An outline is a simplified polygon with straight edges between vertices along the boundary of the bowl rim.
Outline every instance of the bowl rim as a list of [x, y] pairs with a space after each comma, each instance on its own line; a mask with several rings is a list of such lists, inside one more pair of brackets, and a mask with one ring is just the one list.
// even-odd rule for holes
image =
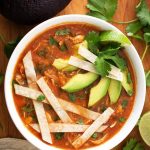
[[[13, 98], [12, 90], [13, 90], [12, 84], [11, 84], [15, 66], [21, 53], [22, 53], [27, 45], [36, 37], [41, 33], [45, 31], [49, 28], [56, 25], [67, 23], [78, 23], [76, 22], [90, 24], [98, 27], [102, 29], [103, 30], [114, 30], [122, 33], [121, 31], [114, 26], [107, 22], [103, 20], [89, 16], [83, 15], [78, 15], [71, 14], [73, 15], [66, 15], [55, 17], [51, 19], [47, 20], [40, 24], [35, 27], [27, 33], [19, 43], [15, 49], [8, 63], [7, 69], [6, 70], [4, 88], [6, 103], [9, 113], [14, 123], [17, 128], [26, 139], [36, 147], [40, 149], [47, 150], [51, 149], [52, 150], [60, 149], [53, 146], [48, 145], [43, 142], [34, 135], [26, 128], [21, 119], [16, 108]], [[93, 150], [97, 149], [102, 150], [107, 149], [111, 149], [117, 145], [126, 138], [127, 135], [129, 134], [136, 124], [140, 116], [144, 106], [146, 90], [145, 76], [143, 66], [140, 58], [134, 46], [132, 44], [130, 45], [126, 45], [125, 47], [125, 51], [126, 51], [133, 66], [134, 73], [136, 78], [136, 88], [135, 101], [132, 112], [131, 113], [128, 119], [123, 127], [111, 138], [107, 141], [102, 144], [95, 147], [89, 148], [87, 149]]]

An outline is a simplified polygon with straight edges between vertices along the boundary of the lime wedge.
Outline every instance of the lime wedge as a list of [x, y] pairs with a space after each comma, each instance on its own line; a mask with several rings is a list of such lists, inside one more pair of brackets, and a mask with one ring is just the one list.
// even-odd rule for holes
[[146, 144], [150, 146], [150, 111], [148, 112], [141, 117], [139, 124], [139, 129], [141, 136]]
[[113, 31], [103, 31], [100, 35], [100, 41], [103, 42], [114, 42], [121, 43], [122, 46], [126, 45], [130, 45], [131, 43], [129, 39], [123, 34], [121, 32]]

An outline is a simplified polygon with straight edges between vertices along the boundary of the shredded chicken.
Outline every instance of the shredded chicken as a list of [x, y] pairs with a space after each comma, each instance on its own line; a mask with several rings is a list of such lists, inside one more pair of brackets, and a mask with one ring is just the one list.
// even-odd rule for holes
[[84, 38], [84, 35], [78, 35], [74, 37], [69, 37], [71, 36], [67, 37], [75, 44], [77, 44], [83, 42]]
[[25, 79], [24, 78], [24, 77], [19, 74], [16, 74], [15, 80], [18, 81], [16, 82], [20, 84], [18, 85], [25, 85], [26, 83]]

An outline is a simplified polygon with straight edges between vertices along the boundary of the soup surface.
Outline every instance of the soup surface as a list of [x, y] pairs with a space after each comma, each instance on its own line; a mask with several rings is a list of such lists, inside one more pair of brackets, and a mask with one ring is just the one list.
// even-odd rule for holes
[[[23, 63], [23, 59], [30, 50], [32, 55], [32, 60], [34, 64], [34, 68], [36, 73], [37, 80], [43, 77], [54, 95], [56, 97], [73, 104], [78, 105], [87, 109], [101, 114], [109, 107], [115, 111], [103, 125], [107, 128], [101, 132], [94, 131], [91, 137], [86, 140], [81, 146], [80, 148], [87, 148], [99, 145], [106, 141], [112, 137], [122, 128], [129, 116], [132, 110], [134, 104], [135, 92], [135, 82], [134, 75], [131, 64], [122, 47], [117, 52], [120, 57], [125, 60], [128, 72], [127, 77], [129, 86], [132, 84], [133, 91], [127, 92], [123, 85], [120, 81], [105, 77], [101, 75], [95, 77], [95, 79], [92, 79], [91, 83], [87, 85], [82, 85], [85, 83], [78, 84], [76, 89], [70, 89], [75, 86], [73, 85], [67, 89], [65, 86], [72, 78], [79, 74], [84, 74], [89, 73], [88, 71], [80, 68], [77, 68], [67, 64], [67, 63], [71, 56], [75, 56], [80, 59], [86, 61], [83, 57], [79, 56], [78, 51], [80, 45], [84, 43], [87, 38], [88, 49], [90, 50], [90, 41], [87, 36], [91, 33], [95, 33], [100, 34], [102, 31], [93, 26], [84, 23], [80, 24], [71, 23], [73, 24], [64, 24], [60, 25], [50, 28], [45, 32], [39, 35], [27, 46], [17, 62], [14, 72], [13, 84], [18, 85], [25, 87], [29, 87], [29, 82], [27, 82], [27, 77], [25, 72], [25, 68]], [[24, 97], [15, 93], [15, 90], [13, 90], [14, 99], [16, 107], [21, 118], [27, 128], [37, 137], [44, 142], [46, 141], [42, 139], [41, 133], [32, 128], [31, 124], [38, 124], [37, 114], [36, 114], [33, 103], [29, 96]], [[73, 142], [81, 136], [82, 136], [83, 132], [54, 132], [50, 134], [52, 139], [52, 145], [56, 147], [67, 149], [74, 149]], [[100, 95], [99, 99], [94, 102], [92, 101], [89, 105], [89, 100], [92, 92], [91, 89], [97, 85], [104, 78], [109, 82], [107, 90]], [[43, 103], [46, 116], [48, 123], [55, 123], [62, 124], [64, 123], [57, 113], [57, 111], [49, 104]], [[89, 118], [66, 110], [67, 114], [72, 121], [72, 124], [79, 125], [91, 125], [94, 121]], [[98, 47], [100, 51], [108, 45], [118, 45], [114, 42], [106, 42], [104, 43], [99, 43]], [[104, 83], [93, 95], [100, 94], [102, 90], [106, 88]], [[37, 100], [41, 103], [46, 96], [39, 96]], [[112, 97], [110, 101], [111, 92], [114, 90], [113, 95], [118, 95], [117, 99]], [[117, 67], [115, 63], [110, 60], [110, 63]], [[71, 83], [73, 84], [79, 82], [75, 80]], [[111, 84], [113, 80], [115, 84]], [[115, 87], [118, 86], [118, 89]], [[116, 89], [116, 93], [114, 89]], [[81, 114], [84, 112], [80, 112]], [[45, 143], [49, 144], [48, 142]]]

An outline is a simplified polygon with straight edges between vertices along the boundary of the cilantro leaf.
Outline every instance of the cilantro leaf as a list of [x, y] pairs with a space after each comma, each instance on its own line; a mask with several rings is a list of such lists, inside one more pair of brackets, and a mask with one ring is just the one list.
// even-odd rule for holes
[[127, 33], [131, 33], [134, 34], [138, 32], [142, 27], [142, 25], [140, 21], [136, 21], [136, 22], [131, 23], [127, 26], [126, 31]]
[[87, 8], [91, 11], [87, 14], [91, 16], [92, 16], [108, 21], [112, 21], [112, 18], [115, 13], [115, 12], [117, 8], [117, 2], [119, 1], [115, 0], [88, 0]]
[[33, 111], [34, 111], [34, 109], [30, 103], [26, 104], [26, 105], [22, 107], [22, 111], [29, 113]]
[[137, 16], [142, 24], [142, 25], [147, 26], [145, 25], [150, 25], [150, 12], [147, 5], [146, 0], [141, 0], [141, 1], [137, 7], [136, 8]]
[[85, 37], [85, 39], [88, 43], [88, 47], [90, 51], [97, 55], [97, 53], [99, 50], [98, 51], [99, 43], [99, 33], [94, 31], [90, 31]]
[[82, 125], [84, 124], [84, 123], [82, 119], [80, 119], [75, 123]]
[[128, 100], [124, 99], [126, 100], [123, 100], [121, 104], [122, 106], [122, 108], [126, 108], [126, 107], [128, 104]]
[[126, 121], [126, 118], [122, 117], [120, 117], [119, 119], [119, 123], [120, 121], [122, 123]]
[[68, 94], [70, 95], [68, 95], [70, 100], [73, 102], [75, 102], [76, 98], [75, 94], [71, 93]]
[[61, 30], [57, 30], [55, 33], [55, 35], [69, 35], [71, 33], [70, 29], [59, 29]]
[[59, 45], [57, 41], [52, 37], [49, 38], [49, 43], [50, 45], [54, 45], [58, 47]]
[[124, 70], [126, 66], [126, 64], [125, 60], [118, 55], [113, 55], [115, 56], [104, 56], [104, 58], [112, 61], [116, 64], [117, 68], [118, 67], [122, 70]]
[[108, 75], [110, 70], [111, 70], [111, 67], [109, 63], [105, 61], [103, 57], [98, 57], [96, 60], [95, 64], [96, 70], [99, 74], [103, 77]]
[[93, 139], [97, 139], [98, 135], [99, 134], [95, 133], [91, 136]]
[[67, 46], [64, 42], [60, 47], [60, 50], [63, 51], [64, 51], [68, 50]]
[[150, 87], [150, 70], [147, 72], [145, 72], [146, 84], [147, 87]]
[[131, 150], [136, 146], [137, 142], [137, 140], [132, 138], [127, 142], [128, 143], [124, 146], [126, 147], [123, 147], [123, 150]]
[[46, 97], [43, 95], [41, 95], [37, 97], [37, 101], [41, 102], [41, 101], [45, 100]]
[[133, 150], [145, 150], [143, 146], [139, 143], [138, 142]]
[[4, 78], [4, 76], [1, 72], [0, 74], [0, 86], [2, 85]]
[[16, 39], [7, 43], [4, 48], [4, 51], [7, 57], [7, 58], [11, 58], [10, 57], [15, 48], [22, 38], [21, 36], [18, 36]]
[[65, 133], [55, 133], [55, 137], [57, 140], [61, 140], [63, 138], [64, 134]]
[[144, 33], [144, 39], [146, 43], [150, 43], [150, 33]]

